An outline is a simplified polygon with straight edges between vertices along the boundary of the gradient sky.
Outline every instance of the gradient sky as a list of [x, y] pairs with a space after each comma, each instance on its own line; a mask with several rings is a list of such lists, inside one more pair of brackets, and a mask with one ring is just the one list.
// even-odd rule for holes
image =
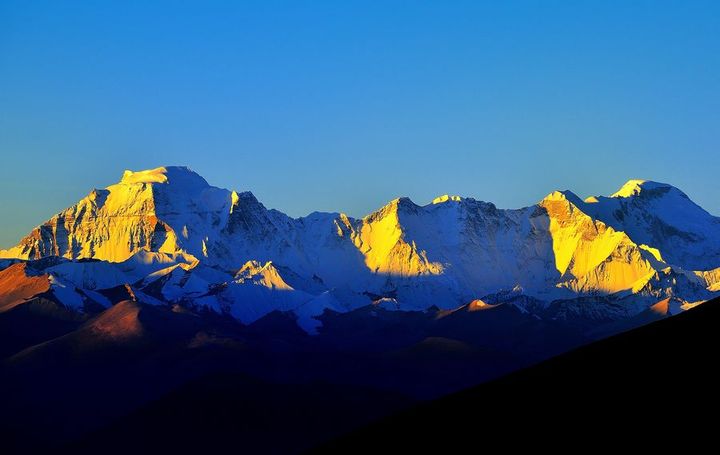
[[554, 189], [571, 189], [581, 196], [612, 193], [630, 177], [671, 182], [712, 213], [720, 216], [720, 2], [608, 1], [520, 1], [292, 2], [258, 1], [212, 2], [150, 1], [96, 2], [0, 0], [0, 247], [10, 246], [36, 225], [92, 190], [118, 181], [123, 171], [177, 164], [190, 166], [216, 186], [253, 191], [264, 204], [298, 217], [314, 210], [341, 211], [359, 217], [403, 194], [422, 204], [443, 193], [470, 196], [510, 208], [533, 204]]

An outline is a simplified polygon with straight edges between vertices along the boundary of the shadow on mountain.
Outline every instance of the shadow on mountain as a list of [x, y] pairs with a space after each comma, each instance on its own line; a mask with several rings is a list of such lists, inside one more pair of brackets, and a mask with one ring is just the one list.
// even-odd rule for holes
[[717, 326], [720, 322], [720, 299], [715, 299], [684, 313], [580, 348], [494, 381], [417, 406], [376, 422], [315, 449], [311, 453], [369, 453], [381, 446], [385, 452], [405, 453], [416, 450], [423, 452], [435, 447], [442, 448], [442, 453], [461, 453], [473, 447], [490, 447], [547, 449], [601, 447], [618, 448], [638, 445], [646, 448], [680, 442], [684, 448], [698, 447], [714, 438], [715, 414], [720, 400], [716, 391], [720, 375], [715, 361], [720, 342]]
[[[173, 450], [179, 453], [240, 445], [249, 453], [287, 453], [310, 447], [417, 401], [398, 392], [357, 385], [322, 382], [322, 372], [342, 365], [340, 355], [320, 356], [309, 351], [299, 352], [294, 345], [310, 338], [279, 313], [269, 315], [256, 327], [243, 327], [232, 320], [199, 316], [162, 307], [150, 306], [131, 301], [122, 301], [71, 331], [26, 348], [6, 359], [0, 372], [3, 400], [0, 410], [0, 432], [4, 453], [90, 452], [117, 453]], [[37, 318], [18, 321], [25, 328]], [[0, 321], [6, 321], [9, 313], [0, 314]], [[29, 302], [14, 309], [29, 308]], [[51, 329], [44, 336], [56, 334]]]
[[103, 453], [206, 453], [210, 451], [231, 451], [235, 453], [281, 454], [296, 453], [384, 416], [390, 411], [406, 407], [414, 401], [399, 394], [365, 387], [357, 387], [320, 383], [298, 384], [282, 384], [259, 381], [240, 374], [215, 374], [193, 381], [87, 437], [62, 448], [70, 453], [94, 453], [101, 448]]
[[[701, 360], [692, 356], [712, 345], [700, 339], [718, 308], [712, 301], [681, 315], [568, 354], [478, 388], [416, 408], [389, 420], [378, 420], [421, 403], [495, 379], [591, 341], [584, 327], [527, 312], [521, 296], [488, 304], [479, 300], [454, 310], [394, 311], [372, 304], [344, 313], [325, 311], [318, 335], [310, 336], [299, 328], [294, 314], [275, 310], [247, 327], [229, 317], [176, 305], [151, 305], [136, 301], [129, 286], [119, 286], [104, 294], [114, 305], [82, 318], [46, 296], [28, 300], [14, 299], [12, 308], [0, 314], [2, 340], [0, 431], [5, 453], [96, 452], [112, 453], [166, 451], [178, 453], [232, 448], [247, 453], [299, 453], [376, 421], [369, 429], [337, 440], [336, 454], [381, 444], [382, 438], [407, 448], [447, 433], [460, 441], [479, 424], [498, 437], [510, 428], [534, 424], [527, 432], [553, 421], [572, 429], [573, 416], [587, 422], [616, 397], [616, 406], [633, 403], [650, 407], [658, 396], [678, 394], [702, 377], [691, 369]], [[606, 335], [668, 316], [667, 303], [620, 325], [588, 319]], [[637, 365], [654, 367], [665, 358], [676, 375], [681, 368], [688, 371], [687, 379], [660, 371], [644, 377]], [[568, 421], [547, 419], [551, 410], [561, 410]], [[411, 436], [421, 430], [423, 438]]]
[[32, 346], [68, 333], [78, 328], [84, 321], [83, 317], [48, 298], [37, 297], [0, 314], [0, 358], [4, 358]]
[[70, 447], [76, 453], [116, 450], [148, 451], [154, 448], [175, 448], [181, 453], [190, 448], [231, 447], [240, 440], [246, 453], [296, 453], [416, 403], [487, 381], [587, 341], [578, 334], [550, 321], [543, 321], [511, 305], [499, 305], [487, 311], [474, 311], [468, 306], [452, 312], [400, 312], [369, 306], [347, 313], [325, 313], [321, 334], [311, 337], [298, 328], [293, 315], [274, 311], [248, 327], [213, 313], [196, 314], [178, 306], [155, 306], [125, 299], [89, 319], [67, 321], [66, 315], [46, 301], [49, 311], [34, 311], [42, 302], [27, 301], [0, 315], [0, 325], [18, 334], [33, 333], [32, 338], [14, 342], [0, 368], [3, 405], [0, 409], [0, 430], [6, 453], [48, 452]]

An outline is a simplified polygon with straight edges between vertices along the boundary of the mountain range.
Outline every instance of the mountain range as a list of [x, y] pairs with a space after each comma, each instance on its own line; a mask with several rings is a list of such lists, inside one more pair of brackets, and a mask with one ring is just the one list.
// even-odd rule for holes
[[[263, 453], [296, 452], [406, 406], [488, 381], [599, 339], [684, 312], [720, 295], [720, 218], [711, 215], [670, 184], [631, 179], [613, 195], [581, 198], [569, 191], [554, 191], [529, 208], [505, 209], [472, 198], [444, 195], [423, 206], [401, 197], [359, 220], [340, 213], [315, 213], [295, 219], [260, 203], [253, 194], [214, 187], [186, 167], [164, 167], [136, 172], [126, 171], [118, 183], [96, 190], [32, 230], [15, 246], [0, 252], [0, 377], [3, 387], [0, 427], [13, 434], [2, 440], [24, 453], [29, 443], [42, 452], [91, 435], [158, 400], [168, 400], [189, 385], [221, 374], [222, 390], [233, 389], [233, 399], [269, 419], [247, 423], [246, 441]], [[305, 416], [292, 424], [294, 439], [269, 443], [278, 419]]]
[[[314, 213], [296, 220], [276, 210], [269, 210], [250, 193], [215, 188], [186, 167], [165, 167], [137, 172], [126, 171], [119, 183], [94, 191], [33, 230], [14, 247], [0, 252], [7, 274], [24, 273], [27, 281], [47, 283], [47, 291], [66, 307], [83, 313], [112, 304], [100, 291], [128, 284], [140, 301], [153, 304], [176, 304], [231, 316], [247, 325], [274, 311], [293, 313], [299, 325], [309, 333], [317, 333], [323, 311], [347, 312], [371, 304], [390, 310], [421, 311], [434, 307], [449, 311], [471, 303], [477, 306], [511, 302], [530, 312], [553, 317], [631, 317], [668, 298], [668, 312], [675, 313], [708, 299], [720, 289], [720, 220], [698, 206], [676, 187], [651, 181], [631, 180], [612, 196], [582, 199], [569, 191], [554, 191], [533, 206], [511, 210], [499, 209], [491, 203], [446, 194], [421, 207], [407, 198], [396, 199], [360, 220], [338, 213]], [[4, 298], [6, 307], [21, 301]]]

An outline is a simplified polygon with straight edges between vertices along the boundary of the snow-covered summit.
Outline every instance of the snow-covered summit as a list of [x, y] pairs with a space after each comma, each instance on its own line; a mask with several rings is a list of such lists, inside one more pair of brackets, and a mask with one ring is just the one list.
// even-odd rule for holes
[[190, 188], [201, 188], [210, 186], [204, 178], [187, 167], [183, 166], [168, 166], [147, 170], [137, 171], [125, 170], [119, 184], [153, 183], [172, 184], [175, 186]]
[[580, 206], [583, 211], [620, 231], [626, 232], [636, 242], [657, 248], [668, 262], [688, 269], [705, 270], [717, 267], [720, 262], [720, 218], [713, 216], [696, 204], [681, 190], [668, 184], [644, 180], [630, 180], [618, 191], [609, 197], [598, 196], [589, 198]]
[[649, 192], [657, 190], [663, 190], [665, 191], [673, 189], [680, 191], [671, 185], [663, 183], [639, 179], [631, 179], [622, 186], [617, 192], [613, 193], [610, 197], [615, 198], [626, 198], [639, 195], [644, 192]]

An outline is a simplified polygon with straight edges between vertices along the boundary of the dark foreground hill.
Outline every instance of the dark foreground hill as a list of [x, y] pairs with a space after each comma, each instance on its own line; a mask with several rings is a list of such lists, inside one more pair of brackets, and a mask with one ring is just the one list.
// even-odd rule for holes
[[[478, 387], [417, 406], [421, 384], [437, 384], [445, 376], [467, 378], [471, 385], [483, 382], [476, 365], [491, 365], [499, 350], [487, 350], [487, 342], [502, 339], [497, 310], [460, 313], [441, 319], [459, 338], [447, 339], [437, 323], [408, 340], [395, 340], [376, 354], [350, 355], [351, 349], [327, 350], [339, 345], [331, 330], [322, 346], [301, 332], [291, 337], [293, 324], [280, 316], [264, 321], [260, 334], [241, 330], [223, 320], [211, 321], [188, 313], [124, 301], [86, 322], [67, 319], [66, 326], [48, 325], [47, 321], [63, 321], [51, 300], [30, 301], [2, 315], [6, 327], [34, 327], [33, 334], [48, 341], [25, 340], [27, 347], [8, 358], [0, 375], [3, 401], [0, 410], [0, 433], [4, 453], [200, 453], [211, 450], [232, 453], [296, 453], [313, 449], [328, 453], [371, 452], [380, 447], [400, 453], [439, 446], [444, 454], [479, 444], [563, 446], [579, 435], [596, 445], [629, 437], [658, 441], [709, 425], [717, 408], [717, 355], [720, 300], [711, 301], [684, 313], [590, 345]], [[505, 325], [504, 332], [531, 345], [553, 345], [541, 335], [556, 332], [524, 323], [521, 331]], [[477, 331], [461, 335], [454, 321], [470, 317]], [[328, 327], [341, 332], [346, 320], [327, 320]], [[394, 313], [376, 315], [395, 327]], [[422, 315], [414, 315], [412, 327], [426, 325]], [[393, 387], [381, 387], [367, 378], [382, 379]], [[363, 314], [345, 315], [357, 326]], [[42, 338], [41, 327], [50, 330]], [[493, 337], [472, 340], [482, 334]]]
[[720, 402], [718, 349], [720, 345], [720, 299], [715, 299], [682, 314], [588, 345], [489, 383], [420, 405], [379, 421], [315, 449], [311, 453], [370, 453], [379, 447], [386, 453], [406, 453], [415, 449], [425, 454], [431, 447], [441, 453], [468, 453], [499, 445], [505, 450], [525, 448], [586, 450], [605, 448], [617, 450], [631, 446], [640, 448], [680, 446], [686, 449], [715, 446]]

